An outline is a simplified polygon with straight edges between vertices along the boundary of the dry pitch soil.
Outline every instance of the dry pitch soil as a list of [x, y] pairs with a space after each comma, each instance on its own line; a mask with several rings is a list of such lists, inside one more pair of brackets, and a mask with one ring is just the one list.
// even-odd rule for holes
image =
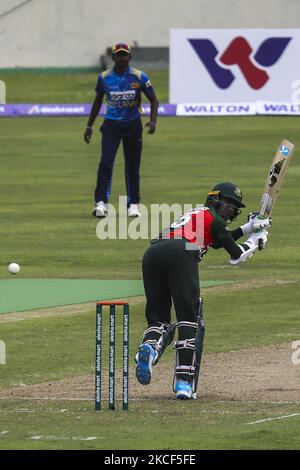
[[[205, 401], [209, 400], [220, 401], [290, 402], [298, 402], [300, 395], [300, 365], [293, 364], [292, 359], [293, 350], [291, 342], [282, 345], [221, 353], [204, 355], [202, 361], [201, 376], [198, 391], [198, 399]], [[79, 400], [93, 400], [94, 392], [94, 375], [86, 375], [66, 379], [0, 390], [0, 398], [22, 399]], [[140, 385], [136, 380], [134, 363], [132, 361], [130, 373], [130, 400], [148, 400], [159, 399], [172, 400], [175, 396], [172, 390], [173, 369], [174, 365], [172, 362], [162, 362], [153, 368], [153, 376], [151, 384], [147, 386]], [[121, 381], [121, 370], [117, 370], [117, 384], [116, 397], [120, 399]], [[103, 397], [107, 396], [107, 373], [103, 378]]]

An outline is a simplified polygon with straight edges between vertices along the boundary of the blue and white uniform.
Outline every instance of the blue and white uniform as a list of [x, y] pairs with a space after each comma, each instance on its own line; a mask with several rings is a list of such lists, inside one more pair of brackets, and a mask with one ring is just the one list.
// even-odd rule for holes
[[145, 73], [129, 66], [128, 69], [121, 75], [116, 73], [113, 69], [105, 71], [100, 74], [97, 82], [96, 91], [97, 93], [106, 95], [106, 108], [105, 119], [125, 122], [126, 121], [131, 121], [140, 117], [141, 113], [141, 93], [143, 92], [147, 98], [151, 98], [153, 94], [153, 89], [150, 81]]
[[108, 202], [111, 190], [111, 185], [113, 169], [116, 154], [122, 139], [125, 161], [125, 171], [128, 205], [139, 203], [140, 199], [139, 184], [139, 174], [142, 146], [142, 133], [143, 129], [140, 117], [142, 113], [141, 106], [142, 93], [150, 100], [154, 93], [150, 80], [145, 73], [129, 66], [124, 73], [118, 74], [112, 69], [103, 72], [99, 75], [95, 92], [106, 97], [106, 105], [105, 118], [100, 129], [102, 133], [102, 153], [97, 176], [97, 184], [95, 192], [95, 202], [101, 201]]

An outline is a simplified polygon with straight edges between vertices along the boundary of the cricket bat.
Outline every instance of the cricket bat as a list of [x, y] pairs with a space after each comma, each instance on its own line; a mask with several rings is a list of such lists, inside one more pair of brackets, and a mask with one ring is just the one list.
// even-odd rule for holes
[[[259, 212], [260, 215], [265, 218], [270, 217], [278, 196], [279, 191], [283, 182], [286, 171], [289, 163], [291, 159], [295, 148], [294, 144], [285, 139], [280, 143], [280, 144], [269, 169], [260, 203]], [[259, 246], [260, 251], [263, 248]]]

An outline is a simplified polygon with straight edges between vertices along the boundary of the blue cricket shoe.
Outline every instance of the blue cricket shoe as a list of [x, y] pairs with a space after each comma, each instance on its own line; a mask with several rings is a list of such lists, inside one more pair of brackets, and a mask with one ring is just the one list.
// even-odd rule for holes
[[185, 400], [194, 398], [192, 388], [192, 384], [184, 380], [177, 380], [175, 385], [176, 399], [178, 399]]
[[139, 351], [136, 358], [137, 362], [136, 371], [136, 376], [139, 383], [145, 385], [149, 384], [151, 380], [152, 374], [152, 364], [156, 355], [154, 348], [149, 344], [145, 343], [140, 346]]

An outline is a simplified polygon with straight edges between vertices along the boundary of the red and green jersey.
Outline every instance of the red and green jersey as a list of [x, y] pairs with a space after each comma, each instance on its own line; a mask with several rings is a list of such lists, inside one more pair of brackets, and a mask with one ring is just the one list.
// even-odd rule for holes
[[160, 238], [172, 238], [185, 239], [190, 245], [190, 249], [199, 249], [203, 253], [207, 251], [210, 247], [217, 249], [222, 247], [234, 258], [238, 258], [242, 252], [235, 241], [243, 235], [242, 229], [238, 228], [231, 232], [225, 220], [217, 214], [214, 208], [200, 207], [191, 210], [183, 215], [173, 223], [169, 229], [163, 231]]

